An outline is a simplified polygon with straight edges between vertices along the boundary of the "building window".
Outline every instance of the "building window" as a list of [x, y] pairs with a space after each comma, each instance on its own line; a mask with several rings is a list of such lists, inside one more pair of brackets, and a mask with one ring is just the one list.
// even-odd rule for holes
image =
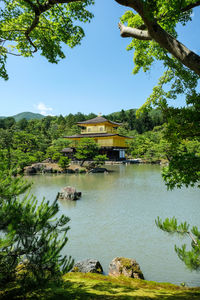
[[125, 151], [124, 150], [120, 150], [119, 153], [119, 157], [121, 158], [125, 158]]
[[88, 132], [91, 132], [91, 128], [88, 128]]
[[103, 127], [100, 127], [100, 131], [103, 131]]

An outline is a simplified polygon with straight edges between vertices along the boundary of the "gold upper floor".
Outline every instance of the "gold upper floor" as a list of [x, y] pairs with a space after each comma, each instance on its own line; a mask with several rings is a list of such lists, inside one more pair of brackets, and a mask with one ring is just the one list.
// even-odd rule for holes
[[90, 124], [84, 125], [84, 129], [81, 129], [81, 134], [96, 133], [117, 133], [117, 127], [109, 124], [101, 123], [103, 124]]

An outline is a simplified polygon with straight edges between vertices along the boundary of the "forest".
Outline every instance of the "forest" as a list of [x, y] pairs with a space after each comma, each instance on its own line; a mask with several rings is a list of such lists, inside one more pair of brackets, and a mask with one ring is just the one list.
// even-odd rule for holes
[[[42, 119], [36, 119], [28, 120], [24, 118], [18, 121], [11, 117], [4, 118], [0, 119], [0, 153], [1, 163], [7, 168], [16, 168], [18, 173], [22, 173], [25, 166], [31, 165], [33, 163], [40, 162], [48, 158], [55, 162], [61, 162], [63, 155], [60, 151], [64, 148], [70, 146], [70, 142], [62, 137], [80, 133], [80, 128], [75, 123], [97, 117], [93, 112], [87, 115], [79, 112], [76, 114], [69, 114], [65, 116], [47, 116]], [[132, 137], [132, 140], [128, 143], [127, 158], [140, 158], [147, 162], [151, 163], [169, 160], [170, 145], [165, 137], [166, 126], [165, 121], [161, 112], [155, 109], [148, 112], [146, 111], [136, 118], [136, 109], [131, 109], [112, 113], [104, 116], [109, 120], [122, 123], [118, 130], [119, 134]], [[184, 139], [179, 146], [180, 153], [184, 152], [193, 153], [196, 155], [200, 155], [200, 142], [196, 139]]]

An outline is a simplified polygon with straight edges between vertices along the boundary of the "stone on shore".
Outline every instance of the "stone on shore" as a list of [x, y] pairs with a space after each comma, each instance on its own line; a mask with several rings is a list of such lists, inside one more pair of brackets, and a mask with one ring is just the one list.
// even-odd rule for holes
[[73, 272], [90, 273], [96, 273], [101, 274], [103, 273], [103, 269], [99, 261], [94, 259], [88, 259], [86, 260], [77, 262], [74, 266], [72, 270], [70, 271]]
[[127, 277], [133, 278], [144, 279], [144, 277], [139, 265], [136, 261], [137, 260], [121, 257], [117, 257], [113, 259], [109, 266], [109, 275], [112, 276], [119, 277], [117, 276], [123, 275]]
[[47, 166], [47, 167], [44, 168], [42, 172], [45, 173], [53, 173], [53, 171], [52, 167]]
[[60, 200], [78, 200], [81, 196], [81, 192], [77, 192], [75, 188], [75, 187], [68, 186], [66, 187], [65, 187], [58, 193], [57, 198]]
[[30, 166], [26, 166], [24, 169], [24, 173], [28, 175], [42, 173], [61, 173], [62, 171], [62, 169], [57, 165], [59, 164], [53, 163], [35, 163]]
[[24, 168], [24, 172], [26, 175], [30, 175], [38, 173], [37, 172], [37, 170], [32, 166], [28, 166]]
[[89, 173], [102, 173], [107, 172], [109, 171], [105, 168], [95, 167], [97, 168], [94, 168], [90, 170], [89, 169]]

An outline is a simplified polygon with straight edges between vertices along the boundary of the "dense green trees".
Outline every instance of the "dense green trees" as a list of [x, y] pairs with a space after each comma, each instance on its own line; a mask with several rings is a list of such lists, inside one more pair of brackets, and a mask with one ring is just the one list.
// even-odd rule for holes
[[82, 161], [81, 164], [82, 166], [86, 160], [90, 160], [94, 158], [97, 154], [98, 155], [99, 146], [98, 145], [94, 140], [95, 139], [89, 138], [82, 138], [79, 143], [77, 147], [76, 148], [76, 153], [75, 155], [77, 159]]
[[[150, 111], [149, 112], [145, 111], [136, 117], [136, 109], [131, 109], [126, 111], [122, 110], [119, 112], [112, 113], [108, 115], [104, 116], [108, 119], [122, 124], [122, 128], [126, 129], [128, 131], [135, 130], [139, 133], [143, 133], [151, 130], [156, 126], [162, 125], [164, 122], [163, 114], [162, 114], [161, 110], [158, 109]], [[119, 128], [120, 133], [121, 132], [121, 128]]]
[[164, 128], [162, 126], [160, 127], [155, 127], [153, 131], [149, 131], [142, 134], [135, 133], [133, 138], [129, 143], [129, 147], [128, 151], [134, 159], [135, 158], [141, 158], [147, 161], [152, 163], [157, 162], [161, 160], [163, 160], [167, 161], [167, 151], [168, 145], [166, 141], [164, 140], [163, 135]]
[[[33, 163], [42, 161], [47, 158], [54, 162], [58, 162], [63, 156], [61, 152], [62, 149], [69, 146], [70, 141], [62, 137], [80, 133], [80, 128], [75, 124], [77, 122], [89, 119], [97, 116], [92, 113], [86, 115], [79, 112], [76, 114], [70, 114], [65, 117], [61, 115], [57, 117], [48, 116], [38, 120], [37, 119], [31, 120], [22, 119], [17, 122], [12, 118], [1, 119], [0, 127], [0, 154], [1, 160], [0, 165], [2, 162], [10, 168], [11, 166], [17, 168], [19, 172], [23, 171], [24, 167]], [[127, 111], [119, 112], [108, 115], [107, 118], [117, 122], [121, 121], [123, 125], [119, 128], [118, 133], [124, 135], [134, 136], [136, 132], [141, 133], [148, 131], [156, 125], [163, 124], [163, 119], [162, 114], [158, 111], [154, 111], [142, 114], [137, 120], [136, 117], [136, 110], [132, 109]]]
[[[41, 161], [48, 158], [53, 162], [58, 162], [62, 156], [61, 150], [70, 145], [69, 141], [62, 136], [80, 133], [80, 129], [75, 123], [78, 121], [86, 120], [96, 115], [91, 113], [88, 115], [78, 113], [74, 115], [70, 114], [66, 116], [50, 117], [46, 117], [41, 120], [19, 121], [14, 123], [6, 129], [6, 119], [2, 119], [2, 128], [0, 128], [0, 147], [1, 163], [17, 167], [21, 170], [26, 166], [32, 163]], [[164, 124], [163, 114], [158, 110], [154, 110], [140, 114], [139, 118], [136, 118], [136, 110], [133, 109], [122, 112], [115, 112], [105, 117], [109, 119], [118, 122], [120, 121], [120, 116], [125, 116], [121, 119], [122, 125], [118, 128], [118, 133], [127, 136], [131, 136], [135, 138], [129, 143], [130, 147], [129, 153], [134, 157], [139, 157], [152, 162], [162, 159], [169, 159], [172, 165], [172, 155], [175, 151], [178, 157], [185, 154], [185, 160], [188, 158], [186, 162], [193, 158], [196, 160], [199, 156], [199, 142], [198, 138], [189, 139], [184, 137], [181, 142], [179, 141], [176, 147], [172, 147], [171, 142], [166, 139], [169, 134], [165, 126], [176, 126], [177, 123]], [[195, 163], [191, 172], [194, 178], [197, 176], [198, 168], [198, 164]], [[183, 170], [182, 175], [186, 176], [188, 174], [183, 169], [189, 167], [187, 163], [182, 166]], [[166, 177], [166, 181], [169, 186], [175, 183], [169, 179], [172, 177]], [[177, 133], [173, 138], [175, 141], [175, 136], [180, 136], [180, 132], [179, 127], [176, 128]], [[191, 129], [186, 126], [184, 132], [187, 133]], [[177, 159], [173, 161], [178, 164], [179, 160]], [[167, 176], [166, 169], [163, 174]], [[176, 110], [177, 117], [179, 110]], [[180, 115], [180, 122], [183, 120]], [[171, 135], [168, 139], [172, 140]]]
[[[184, 184], [185, 185], [192, 185], [192, 180], [195, 184], [198, 170], [198, 165], [195, 164], [195, 159], [200, 156], [200, 142], [196, 139], [192, 140], [188, 139], [184, 139], [179, 145], [176, 149], [176, 159], [172, 161], [170, 156], [173, 150], [170, 143], [169, 144], [165, 137], [166, 131], [166, 123], [165, 125], [154, 127], [153, 131], [149, 131], [142, 134], [133, 131], [131, 132], [126, 132], [127, 135], [133, 135], [133, 139], [129, 141], [128, 146], [129, 144], [128, 153], [134, 158], [142, 158], [148, 162], [155, 162], [161, 160], [165, 160], [167, 163], [170, 159], [170, 169], [172, 163], [177, 164], [181, 163], [178, 159], [180, 155], [181, 160], [184, 152], [185, 156], [188, 160], [194, 158], [194, 162], [193, 167], [186, 171], [184, 170], [190, 167], [191, 161], [187, 162], [185, 158], [185, 164], [182, 164], [182, 178], [178, 180], [177, 176], [175, 184], [175, 180], [170, 181], [171, 177], [165, 180], [166, 184], [169, 189], [172, 189], [176, 187], [180, 187]], [[169, 170], [168, 166], [163, 168], [163, 176], [168, 176]], [[175, 172], [175, 168], [173, 168], [173, 172]], [[178, 186], [178, 182], [180, 182], [180, 186]], [[190, 171], [190, 176], [188, 175]], [[183, 179], [184, 175], [186, 177]]]

